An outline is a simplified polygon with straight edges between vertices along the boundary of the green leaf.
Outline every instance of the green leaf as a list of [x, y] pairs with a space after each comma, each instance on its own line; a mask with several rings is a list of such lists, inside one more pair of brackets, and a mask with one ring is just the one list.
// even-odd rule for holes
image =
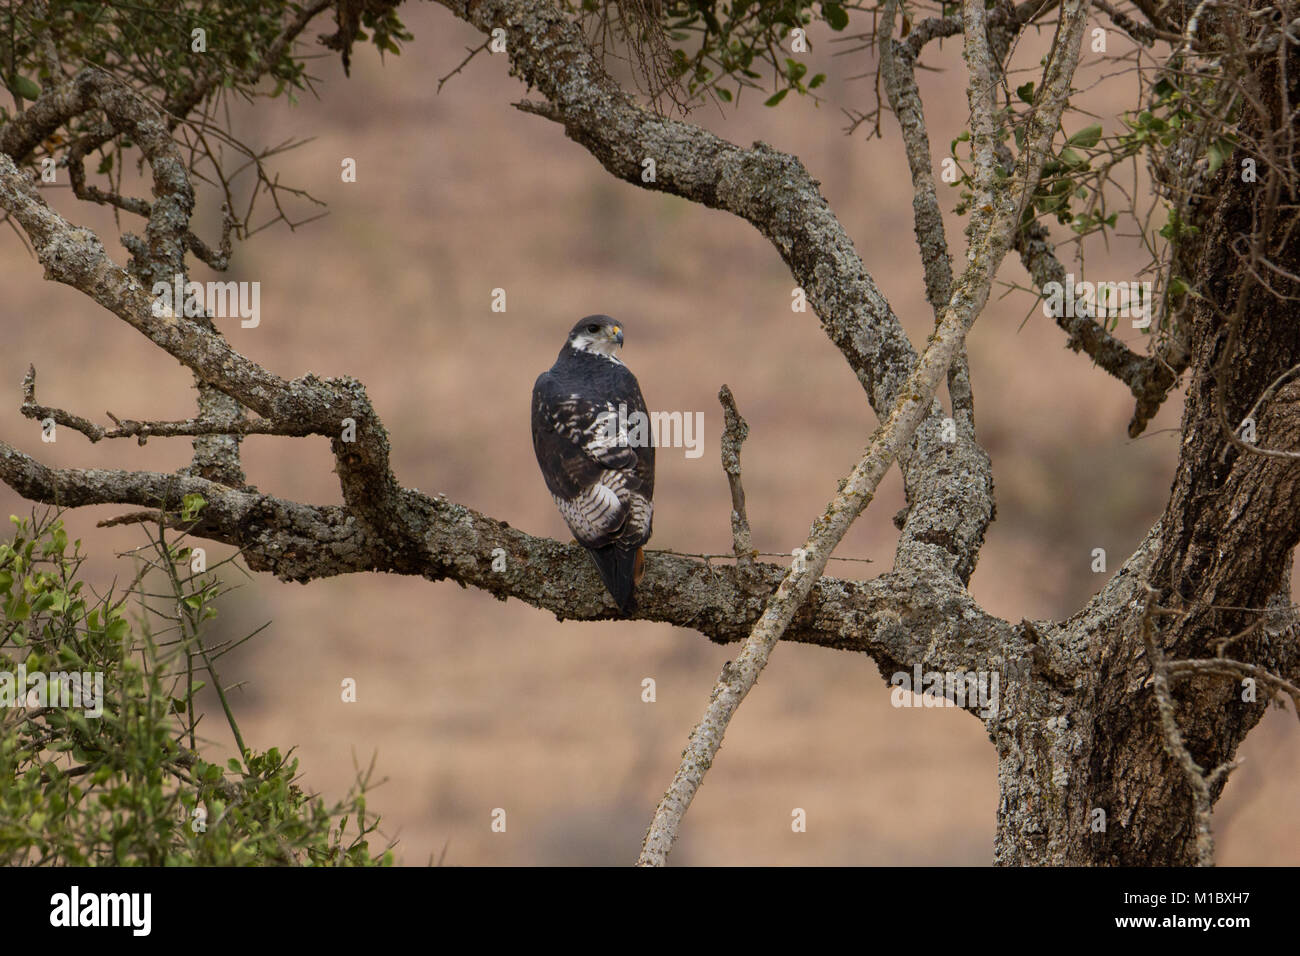
[[824, 17], [833, 30], [840, 31], [844, 29], [848, 23], [848, 15], [842, 6], [837, 3], [822, 3], [822, 10]]
[[814, 89], [820, 86], [826, 79], [826, 75], [822, 73], [819, 73], [814, 75], [808, 84], [808, 89]]
[[13, 622], [18, 622], [27, 620], [30, 615], [30, 609], [22, 595], [17, 595], [5, 603], [5, 615], [7, 619]]
[[1213, 175], [1222, 166], [1227, 156], [1221, 141], [1216, 141], [1207, 148], [1208, 168], [1208, 174]]
[[768, 107], [773, 107], [780, 103], [785, 97], [790, 90], [787, 88], [779, 91], [767, 99], [763, 104]]
[[1068, 138], [1067, 143], [1073, 146], [1078, 146], [1084, 148], [1091, 148], [1097, 145], [1101, 138], [1102, 132], [1102, 128], [1100, 124], [1093, 124], [1081, 130], [1072, 136]]
[[718, 88], [716, 92], [719, 98], [726, 102], [732, 102], [733, 96], [729, 90]]
[[182, 502], [181, 520], [187, 522], [195, 519], [207, 503], [203, 496], [196, 493], [184, 495]]
[[1060, 154], [1060, 159], [1069, 166], [1075, 167], [1085, 165], [1087, 161], [1082, 155], [1067, 147], [1063, 149]]
[[41, 96], [41, 88], [36, 82], [29, 78], [21, 75], [16, 75], [11, 79], [10, 88], [12, 92], [21, 97], [28, 100], [35, 100]]
[[129, 630], [129, 626], [128, 622], [125, 618], [117, 617], [109, 622], [106, 629], [106, 637], [112, 641], [119, 642], [127, 637]]
[[1016, 88], [1016, 94], [1020, 100], [1028, 104], [1032, 104], [1034, 99], [1035, 84], [1032, 80]]

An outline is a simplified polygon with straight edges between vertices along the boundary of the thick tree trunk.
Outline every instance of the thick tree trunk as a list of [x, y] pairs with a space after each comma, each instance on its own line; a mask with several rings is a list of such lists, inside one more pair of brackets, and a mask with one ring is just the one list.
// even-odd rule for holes
[[[1289, 596], [1290, 556], [1300, 537], [1300, 461], [1260, 455], [1232, 445], [1219, 419], [1220, 392], [1230, 427], [1235, 429], [1278, 376], [1300, 363], [1300, 288], [1284, 274], [1300, 275], [1300, 229], [1292, 195], [1269, 196], [1261, 161], [1258, 182], [1243, 182], [1240, 151], [1211, 182], [1217, 193], [1196, 244], [1194, 278], [1202, 297], [1184, 311], [1182, 333], [1192, 356], [1178, 469], [1164, 517], [1134, 556], [1089, 607], [1061, 626], [1027, 627], [1026, 640], [1037, 638], [1029, 680], [1009, 680], [1002, 717], [990, 728], [998, 749], [1002, 798], [995, 858], [1001, 864], [1187, 865], [1196, 862], [1196, 821], [1188, 778], [1167, 754], [1139, 623], [1149, 583], [1159, 606], [1178, 613], [1157, 617], [1157, 642], [1166, 659], [1215, 657], [1218, 642], [1237, 635], [1224, 656], [1267, 668], [1293, 682], [1300, 676], [1300, 646]], [[1177, 722], [1198, 765], [1207, 771], [1231, 759], [1245, 736], [1263, 716], [1266, 703], [1243, 701], [1242, 682], [1224, 676], [1198, 676], [1173, 682]], [[1256, 412], [1256, 444], [1265, 449], [1300, 450], [1300, 383], [1286, 384]], [[1267, 140], [1273, 130], [1286, 132], [1289, 108], [1280, 95], [1276, 55], [1265, 55], [1255, 64], [1254, 91], [1271, 116], [1243, 115], [1243, 143]], [[1287, 65], [1290, 105], [1300, 101], [1300, 58], [1292, 48]], [[1284, 272], [1251, 266], [1244, 256], [1258, 237], [1260, 253]], [[1272, 140], [1282, 150], [1286, 137]]]

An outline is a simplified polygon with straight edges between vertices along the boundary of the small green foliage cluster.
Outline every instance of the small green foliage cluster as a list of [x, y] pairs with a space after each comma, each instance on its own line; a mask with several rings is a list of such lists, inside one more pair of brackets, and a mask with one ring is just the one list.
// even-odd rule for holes
[[[694, 99], [711, 92], [724, 102], [732, 102], [745, 87], [761, 89], [767, 73], [772, 74], [777, 89], [765, 99], [766, 106], [776, 106], [792, 90], [803, 96], [822, 85], [827, 78], [822, 72], [809, 77], [807, 65], [798, 59], [790, 41], [793, 29], [809, 29], [814, 23], [825, 22], [834, 31], [843, 31], [849, 23], [849, 12], [842, 3], [807, 0], [669, 0], [663, 5], [661, 19], [672, 49], [669, 72]], [[598, 14], [608, 0], [582, 0], [581, 9], [588, 14]]]
[[[92, 0], [47, 0], [43, 3], [16, 0], [0, 12], [0, 82], [19, 101], [34, 101], [47, 89], [89, 66], [104, 70], [149, 97], [179, 121], [196, 108], [209, 114], [222, 97], [294, 97], [314, 84], [308, 68], [310, 44], [283, 42], [284, 29], [304, 8], [291, 0]], [[372, 2], [353, 10], [336, 35], [320, 38], [326, 46], [340, 51], [346, 63], [354, 42], [367, 40], [383, 53], [400, 54], [400, 44], [412, 39], [390, 3]], [[72, 118], [63, 131], [45, 142], [34, 158], [61, 156], [74, 141], [83, 137], [100, 144], [98, 116], [88, 114]], [[118, 173], [127, 163], [116, 153], [133, 145], [123, 136], [99, 145], [98, 174]], [[208, 157], [221, 168], [202, 140], [190, 154], [191, 166], [198, 157]], [[0, 106], [0, 128], [17, 114], [14, 107]]]
[[[1080, 236], [1114, 230], [1121, 212], [1108, 207], [1108, 188], [1112, 171], [1122, 163], [1136, 159], [1153, 159], [1180, 140], [1188, 126], [1204, 122], [1204, 109], [1193, 109], [1197, 96], [1213, 95], [1209, 89], [1183, 90], [1165, 78], [1152, 85], [1148, 108], [1123, 113], [1119, 118], [1124, 130], [1107, 138], [1100, 123], [1091, 123], [1064, 137], [1061, 147], [1044, 165], [1040, 183], [1025, 214], [1026, 222], [1047, 214]], [[1212, 176], [1237, 147], [1232, 135], [1222, 134], [1205, 138], [1204, 157]], [[1174, 243], [1194, 233], [1196, 227], [1184, 224], [1177, 207], [1165, 202], [1167, 219], [1157, 235]], [[959, 189], [958, 214], [968, 213], [973, 197], [973, 180], [958, 160], [960, 177], [954, 185]], [[1009, 128], [1017, 146], [1024, 148], [1024, 126], [1012, 105], [1003, 109], [1004, 130]], [[1032, 104], [1037, 92], [1032, 80], [1016, 88], [1016, 99], [1022, 104]], [[964, 131], [951, 142], [951, 155], [957, 159], [957, 144], [970, 142], [970, 132]], [[1176, 278], [1169, 280], [1185, 291], [1185, 284]]]
[[[135, 86], [176, 102], [210, 73], [219, 72], [227, 89], [239, 88], [239, 79], [267, 54], [281, 30], [285, 11], [295, 4], [254, 0], [193, 0], [186, 2], [158, 2], [151, 0], [88, 2], [81, 0], [49, 0], [44, 5], [20, 1], [8, 6], [0, 59], [7, 88], [26, 99], [35, 100], [52, 78], [46, 53], [52, 49], [66, 67], [75, 70], [90, 65], [135, 82]], [[270, 67], [269, 75], [276, 80], [274, 96], [286, 89], [303, 89], [306, 83], [305, 64], [286, 49]], [[203, 30], [205, 50], [194, 50], [194, 30]]]

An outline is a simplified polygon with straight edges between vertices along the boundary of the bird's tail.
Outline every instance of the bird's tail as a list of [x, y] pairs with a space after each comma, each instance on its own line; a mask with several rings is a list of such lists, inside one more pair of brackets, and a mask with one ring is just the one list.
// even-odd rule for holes
[[643, 549], [628, 550], [614, 545], [588, 550], [608, 591], [623, 614], [631, 613], [636, 607], [634, 589], [644, 567]]

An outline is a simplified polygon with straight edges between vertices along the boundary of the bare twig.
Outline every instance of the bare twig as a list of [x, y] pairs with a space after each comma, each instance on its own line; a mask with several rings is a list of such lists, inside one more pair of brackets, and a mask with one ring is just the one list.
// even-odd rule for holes
[[[63, 66], [52, 31], [48, 29], [40, 32], [37, 38], [43, 68], [49, 75], [50, 81], [60, 80], [65, 76]], [[46, 19], [49, 15], [48, 4], [43, 0], [33, 0], [32, 9], [38, 19]]]
[[1298, 718], [1300, 715], [1300, 687], [1263, 667], [1245, 662], [1224, 658], [1170, 660], [1164, 662], [1164, 671], [1171, 677], [1192, 674], [1209, 674], [1234, 678], [1251, 678], [1268, 689], [1271, 696], [1276, 693], [1286, 694], [1292, 700]]
[[1157, 613], [1170, 613], [1158, 608], [1155, 602], [1156, 590], [1146, 584], [1146, 599], [1139, 627], [1152, 671], [1152, 682], [1167, 754], [1180, 766], [1191, 789], [1197, 829], [1196, 840], [1198, 866], [1207, 867], [1214, 865], [1214, 842], [1211, 822], [1213, 801], [1211, 790], [1216, 783], [1236, 766], [1235, 762], [1226, 762], [1208, 773], [1192, 757], [1177, 722], [1174, 706], [1168, 683], [1169, 667], [1157, 643], [1154, 620]]
[[450, 72], [439, 79], [436, 91], [439, 95], [443, 87], [452, 77], [460, 73], [479, 53], [488, 48], [491, 41], [490, 38], [477, 47], [467, 48], [467, 56]]
[[1145, 46], [1152, 46], [1158, 38], [1171, 43], [1178, 43], [1183, 39], [1179, 34], [1160, 29], [1149, 24], [1140, 23], [1113, 6], [1105, 0], [1092, 0], [1093, 6], [1104, 13], [1119, 28], [1137, 42]]
[[734, 551], [739, 566], [752, 567], [755, 554], [752, 545], [750, 527], [746, 511], [744, 490], [741, 479], [740, 456], [741, 447], [748, 435], [748, 425], [740, 415], [730, 389], [724, 384], [718, 393], [719, 400], [723, 407], [725, 422], [724, 432], [720, 442], [722, 467], [727, 476], [732, 500], [731, 521]]
[[36, 369], [30, 365], [23, 384], [24, 398], [20, 410], [24, 417], [40, 421], [50, 420], [83, 434], [93, 443], [101, 440], [134, 437], [143, 446], [150, 437], [170, 437], [210, 435], [270, 435], [294, 437], [303, 437], [316, 433], [302, 422], [259, 419], [216, 422], [194, 419], [175, 422], [155, 422], [120, 419], [111, 412], [106, 413], [116, 427], [109, 429], [62, 409], [37, 404], [35, 395]]

